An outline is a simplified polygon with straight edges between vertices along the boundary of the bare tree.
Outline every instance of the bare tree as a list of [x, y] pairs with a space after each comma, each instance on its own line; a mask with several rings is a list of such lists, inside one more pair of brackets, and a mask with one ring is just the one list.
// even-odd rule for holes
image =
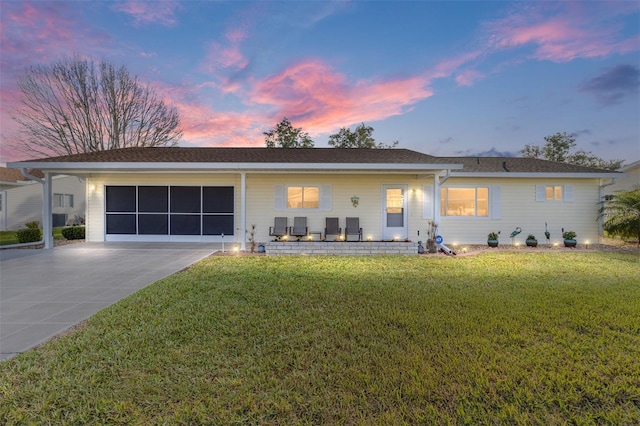
[[91, 61], [75, 56], [58, 61], [51, 65], [30, 66], [17, 84], [22, 94], [21, 105], [12, 118], [20, 124], [25, 140], [13, 144], [22, 151], [42, 155], [65, 155], [130, 147], [175, 146], [181, 137], [180, 120], [174, 107], [167, 106], [148, 85], [141, 83], [137, 76], [132, 76], [124, 66], [118, 68], [104, 59], [97, 66]]

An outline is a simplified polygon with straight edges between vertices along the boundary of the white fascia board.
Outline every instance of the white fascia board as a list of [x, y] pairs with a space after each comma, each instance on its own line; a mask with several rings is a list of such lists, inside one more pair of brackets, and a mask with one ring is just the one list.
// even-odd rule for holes
[[613, 172], [609, 173], [571, 173], [547, 172], [525, 172], [527, 173], [509, 172], [505, 173], [501, 172], [451, 172], [450, 177], [473, 178], [544, 178], [571, 178], [584, 179], [622, 178], [626, 176], [626, 174]]
[[51, 162], [15, 162], [6, 164], [9, 168], [34, 168], [44, 171], [67, 171], [72, 173], [87, 172], [85, 173], [98, 172], [117, 171], [121, 172], [130, 171], [258, 171], [322, 170], [329, 171], [369, 170], [374, 171], [414, 171], [437, 170], [462, 169], [462, 164], [380, 163], [212, 163], [180, 162], [176, 163], [160, 162], [92, 162], [88, 163], [70, 162], [55, 163]]

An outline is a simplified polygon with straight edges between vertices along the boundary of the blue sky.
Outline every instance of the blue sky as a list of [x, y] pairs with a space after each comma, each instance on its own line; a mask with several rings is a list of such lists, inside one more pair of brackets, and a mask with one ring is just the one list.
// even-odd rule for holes
[[10, 118], [20, 99], [15, 83], [29, 65], [47, 64], [74, 53], [98, 61], [103, 58], [129, 69], [157, 90], [180, 114], [184, 135], [181, 146], [264, 146], [264, 134], [285, 116], [309, 133], [319, 148], [327, 146], [328, 136], [343, 127], [353, 128], [362, 122], [373, 127], [376, 142], [399, 142], [399, 146], [438, 156], [515, 155], [527, 144], [544, 144], [544, 137], [562, 131], [576, 135], [578, 146], [606, 159], [624, 159], [628, 162], [640, 160], [640, 4], [634, 1], [494, 2], [367, 1], [353, 2], [223, 2], [194, 1], [116, 2], [4, 1], [0, 5], [0, 91], [1, 162], [25, 159], [25, 155], [13, 151], [7, 144], [18, 139], [17, 126]]

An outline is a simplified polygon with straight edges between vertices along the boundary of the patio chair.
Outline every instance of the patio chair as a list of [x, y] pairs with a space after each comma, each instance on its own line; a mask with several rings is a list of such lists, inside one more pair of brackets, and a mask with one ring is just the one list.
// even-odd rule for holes
[[287, 228], [287, 217], [275, 217], [274, 226], [269, 228], [269, 235], [272, 236], [281, 237], [287, 234], [288, 229]]
[[350, 235], [358, 235], [358, 241], [362, 241], [362, 229], [359, 225], [359, 217], [347, 217], [346, 219], [345, 236], [345, 240], [348, 241]]
[[289, 233], [291, 236], [300, 237], [308, 235], [307, 217], [294, 217], [294, 225]]
[[328, 239], [329, 234], [330, 235], [335, 235], [339, 238], [341, 235], [341, 229], [339, 226], [339, 218], [335, 217], [329, 217], [325, 219], [325, 239]]

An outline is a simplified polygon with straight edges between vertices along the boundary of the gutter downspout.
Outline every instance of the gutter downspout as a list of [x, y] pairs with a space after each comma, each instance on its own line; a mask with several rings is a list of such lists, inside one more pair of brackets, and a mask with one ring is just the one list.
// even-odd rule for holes
[[434, 183], [433, 206], [433, 218], [434, 222], [439, 224], [441, 220], [440, 212], [441, 208], [440, 203], [440, 186], [448, 180], [450, 176], [450, 171], [451, 170], [447, 169], [444, 176], [441, 178], [438, 174], [434, 175]]
[[246, 224], [246, 172], [241, 172], [241, 215], [240, 220], [241, 248], [242, 252], [246, 250], [246, 240], [247, 234], [246, 236], [247, 231]]
[[[604, 188], [615, 184], [616, 182], [616, 178], [612, 178], [610, 183], [600, 185], [599, 188], [599, 199], [601, 203], [604, 202]], [[599, 215], [598, 220], [598, 234], [600, 237], [604, 236], [603, 229], [603, 217]]]

